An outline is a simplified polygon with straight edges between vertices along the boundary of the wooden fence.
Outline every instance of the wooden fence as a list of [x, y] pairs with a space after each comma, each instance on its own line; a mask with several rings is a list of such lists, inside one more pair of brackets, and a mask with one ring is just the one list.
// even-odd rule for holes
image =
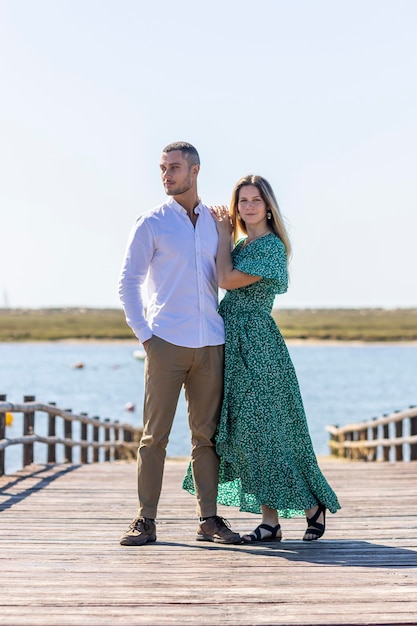
[[[0, 395], [0, 476], [5, 474], [5, 450], [10, 446], [23, 445], [21, 468], [34, 463], [34, 445], [39, 443], [47, 445], [46, 458], [47, 463], [65, 462], [70, 463], [75, 462], [76, 450], [79, 463], [90, 463], [135, 457], [142, 430], [131, 425], [105, 419], [101, 422], [99, 417], [90, 417], [85, 413], [73, 414], [71, 409], [60, 409], [52, 402], [45, 404], [36, 402], [34, 396], [24, 396], [22, 404], [6, 402], [6, 395]], [[8, 416], [23, 413], [21, 435], [8, 438], [6, 433], [12, 426], [7, 426]]]
[[398, 411], [383, 416], [359, 423], [353, 423], [340, 427], [327, 425], [326, 429], [330, 434], [329, 448], [332, 455], [352, 460], [377, 461], [417, 461], [417, 407], [413, 406], [406, 410]]

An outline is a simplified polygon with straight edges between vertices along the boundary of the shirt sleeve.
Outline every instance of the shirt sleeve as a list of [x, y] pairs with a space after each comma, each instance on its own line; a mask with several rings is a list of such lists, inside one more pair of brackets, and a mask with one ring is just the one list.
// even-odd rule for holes
[[130, 234], [121, 273], [119, 280], [119, 296], [124, 309], [127, 324], [131, 327], [136, 336], [142, 343], [152, 337], [152, 331], [146, 319], [142, 291], [142, 287], [148, 274], [148, 270], [154, 251], [154, 245], [152, 233], [145, 219], [142, 217], [137, 220]]
[[267, 237], [255, 241], [246, 247], [234, 260], [234, 268], [244, 273], [255, 276], [260, 276], [266, 279], [273, 279], [279, 282], [279, 289], [276, 293], [284, 293], [288, 287], [287, 258], [286, 250], [282, 241], [277, 237]]

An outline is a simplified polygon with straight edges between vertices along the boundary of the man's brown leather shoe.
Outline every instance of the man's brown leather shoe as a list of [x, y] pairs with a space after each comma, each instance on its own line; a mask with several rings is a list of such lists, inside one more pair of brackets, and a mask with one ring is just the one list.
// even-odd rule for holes
[[241, 536], [239, 534], [232, 531], [228, 522], [223, 518], [219, 516], [214, 516], [208, 518], [202, 522], [200, 522], [197, 532], [196, 541], [207, 541], [225, 544], [237, 544], [242, 542]]
[[130, 546], [138, 546], [157, 541], [156, 540], [156, 529], [154, 521], [150, 519], [142, 517], [140, 517], [133, 520], [128, 529], [120, 538], [120, 544]]

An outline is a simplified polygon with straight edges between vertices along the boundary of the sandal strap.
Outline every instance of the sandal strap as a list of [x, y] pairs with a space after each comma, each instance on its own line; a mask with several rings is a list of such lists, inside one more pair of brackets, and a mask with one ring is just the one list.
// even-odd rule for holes
[[[304, 535], [311, 535], [316, 538], [320, 538], [324, 534], [325, 530], [325, 519], [326, 507], [320, 503], [316, 512], [310, 518], [306, 516], [307, 522], [307, 529]], [[323, 524], [317, 521], [321, 514], [323, 514]]]
[[255, 528], [253, 532], [248, 535], [252, 541], [262, 541], [263, 539], [261, 529], [268, 531], [272, 535], [267, 539], [276, 539], [277, 533], [281, 528], [280, 523], [274, 527], [267, 524], [260, 524]]
[[319, 505], [317, 510], [310, 519], [307, 516], [307, 523], [308, 527], [312, 527], [317, 529], [321, 531], [325, 528], [324, 524], [317, 522], [317, 521], [319, 517], [322, 513], [325, 514], [326, 508], [324, 505]]

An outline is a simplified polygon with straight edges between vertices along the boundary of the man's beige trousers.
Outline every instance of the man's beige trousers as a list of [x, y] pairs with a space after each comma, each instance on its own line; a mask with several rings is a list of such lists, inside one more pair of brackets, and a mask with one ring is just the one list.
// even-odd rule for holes
[[161, 490], [167, 443], [173, 422], [180, 392], [183, 384], [188, 408], [188, 419], [191, 432], [191, 462], [197, 498], [197, 515], [204, 517], [216, 515], [217, 508], [216, 504], [219, 461], [215, 450], [214, 437], [220, 414], [223, 390], [224, 346], [211, 346], [199, 348], [186, 348], [171, 344], [154, 335], [148, 344], [145, 371], [144, 426], [138, 453], [138, 475], [139, 516], [155, 519]]

